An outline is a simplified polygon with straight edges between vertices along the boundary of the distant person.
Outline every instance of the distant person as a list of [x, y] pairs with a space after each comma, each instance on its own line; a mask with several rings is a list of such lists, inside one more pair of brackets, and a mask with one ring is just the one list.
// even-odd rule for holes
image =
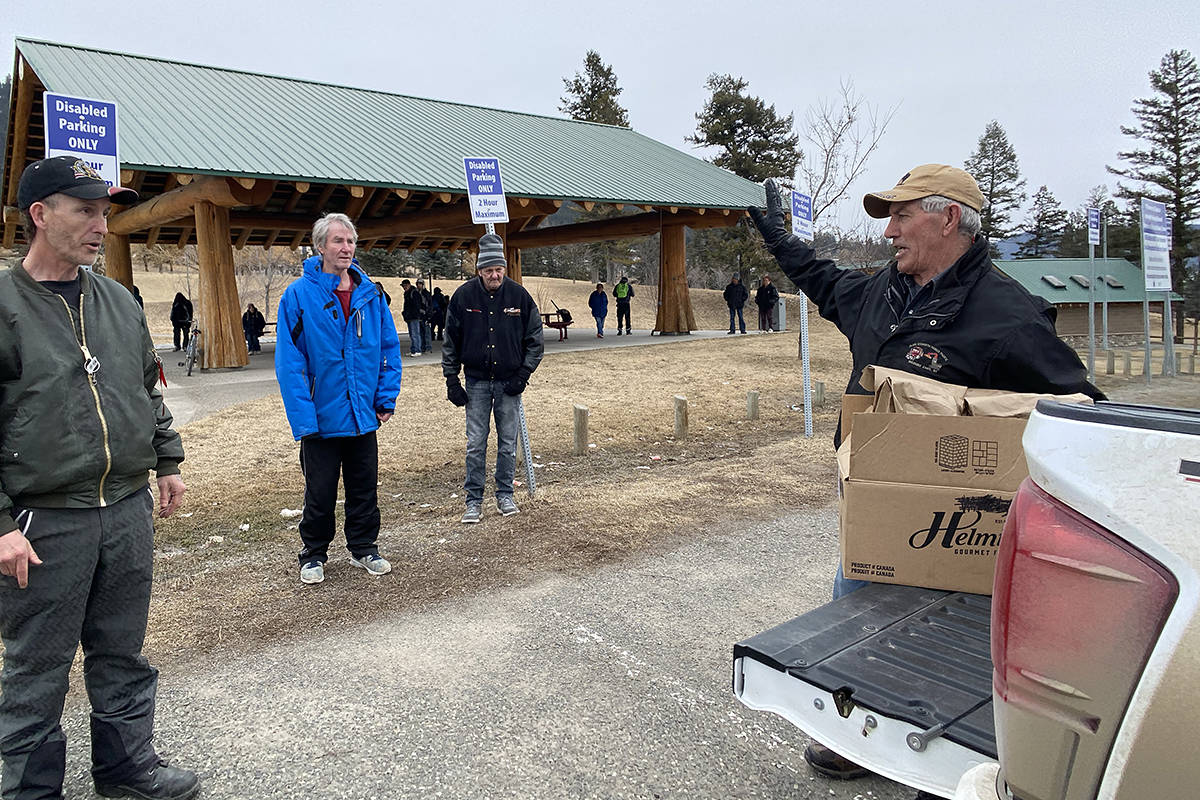
[[265, 331], [266, 321], [261, 312], [251, 302], [242, 317], [242, 326], [249, 354], [261, 353], [261, 348], [259, 340]]
[[132, 285], [132, 293], [140, 308], [144, 309], [144, 301], [139, 289], [136, 285]]
[[597, 333], [597, 338], [604, 338], [604, 322], [607, 315], [608, 302], [608, 298], [602, 283], [598, 283], [595, 290], [590, 295], [588, 301], [591, 312], [596, 321]]
[[728, 334], [735, 334], [735, 318], [741, 334], [747, 334], [743, 314], [743, 308], [749, 297], [748, 290], [741, 282], [739, 273], [734, 273], [729, 284], [725, 288], [723, 295], [724, 299], [728, 306], [730, 318]]
[[628, 282], [627, 277], [622, 276], [612, 292], [616, 302], [617, 336], [621, 335], [622, 320], [624, 320], [625, 334], [631, 335], [630, 325], [631, 313], [631, 301], [635, 295], [634, 286]]
[[[507, 263], [502, 239], [494, 234], [485, 234], [479, 241], [477, 276], [456, 289], [449, 303], [442, 355], [442, 367], [447, 387], [447, 398], [458, 407], [466, 406], [466, 438], [465, 512], [462, 523], [477, 523], [481, 520], [490, 419], [496, 418], [497, 452], [495, 467], [495, 491], [498, 511], [505, 516], [520, 513], [513, 497], [520, 396], [544, 353], [542, 318], [532, 298], [522, 285], [505, 277]], [[459, 378], [459, 371], [466, 372], [465, 390]]]
[[432, 306], [433, 302], [432, 295], [426, 287], [423, 279], [417, 279], [415, 286], [416, 290], [420, 293], [423, 307], [422, 324], [422, 341], [424, 349], [423, 352], [432, 352], [432, 328], [430, 318], [432, 311]]
[[179, 474], [185, 452], [158, 387], [158, 360], [145, 318], [124, 286], [79, 266], [94, 263], [107, 230], [106, 217], [112, 201], [128, 206], [139, 199], [135, 191], [106, 183], [87, 163], [71, 155], [31, 163], [21, 175], [16, 199], [29, 248], [25, 258], [0, 276], [0, 444], [0, 627], [5, 661], [0, 681], [0, 748], [3, 798], [61, 798], [68, 753], [61, 718], [77, 650], [83, 650], [83, 678], [91, 711], [91, 778], [97, 794], [106, 797], [184, 800], [195, 797], [201, 787], [196, 773], [167, 764], [154, 749], [154, 721], [158, 672], [142, 654], [153, 580], [155, 501], [147, 482], [154, 470], [160, 518], [173, 514], [187, 489]]
[[174, 350], [179, 351], [188, 346], [190, 339], [190, 332], [193, 316], [193, 304], [181, 293], [177, 292], [173, 301], [170, 313], [170, 318], [174, 331]]
[[760, 284], [755, 293], [755, 303], [758, 308], [758, 331], [763, 332], [771, 332], [777, 330], [775, 317], [779, 294], [778, 290], [773, 284], [769, 275], [764, 275], [761, 279]]
[[303, 543], [298, 556], [301, 583], [321, 584], [329, 546], [334, 538], [339, 473], [345, 490], [345, 536], [351, 564], [377, 576], [391, 572], [391, 564], [378, 553], [377, 539], [381, 520], [377, 498], [378, 470], [377, 428], [392, 417], [401, 382], [400, 343], [380, 284], [372, 282], [354, 259], [358, 233], [346, 214], [325, 214], [314, 223], [311, 239], [318, 254], [303, 261], [303, 275], [284, 290], [277, 315], [276, 374], [293, 437], [300, 442], [300, 464], [305, 484], [303, 516], [298, 529]]
[[404, 294], [402, 309], [402, 318], [407, 324], [410, 341], [410, 355], [415, 357], [423, 354], [427, 349], [424, 342], [424, 324], [425, 308], [423, 294], [406, 278], [401, 281]]
[[430, 312], [430, 323], [434, 340], [442, 341], [449, 298], [442, 291], [440, 287], [435, 287], [431, 296], [432, 300], [432, 308]]
[[[897, 252], [890, 266], [871, 275], [854, 270], [842, 270], [788, 230], [779, 192], [773, 181], [766, 181], [767, 210], [748, 209], [768, 248], [784, 272], [847, 337], [853, 363], [846, 394], [863, 394], [858, 379], [866, 365], [879, 365], [963, 386], [1019, 392], [1062, 394], [1081, 392], [1099, 400], [1105, 398], [1087, 379], [1087, 372], [1074, 350], [1056, 335], [1054, 308], [996, 269], [988, 255], [989, 241], [980, 234], [984, 198], [974, 178], [965, 171], [948, 165], [928, 164], [913, 168], [891, 189], [865, 195], [862, 202], [869, 217], [889, 220], [884, 233]], [[846, 779], [865, 777], [867, 770], [816, 741], [805, 749], [804, 757], [816, 772], [827, 777]], [[863, 587], [868, 582], [846, 579], [839, 564], [832, 589], [835, 599]], [[835, 448], [841, 441], [840, 425], [834, 436]]]

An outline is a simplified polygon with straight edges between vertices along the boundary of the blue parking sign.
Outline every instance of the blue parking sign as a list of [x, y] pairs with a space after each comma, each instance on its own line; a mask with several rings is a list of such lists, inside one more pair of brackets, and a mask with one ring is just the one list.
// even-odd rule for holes
[[814, 237], [813, 230], [812, 207], [812, 197], [794, 190], [791, 195], [792, 201], [792, 228], [795, 235], [806, 241], [812, 241]]
[[494, 157], [465, 157], [464, 164], [467, 181], [467, 188], [473, 223], [477, 224], [500, 223], [507, 223], [509, 219], [500, 170], [499, 159]]
[[77, 156], [94, 168], [110, 186], [119, 185], [119, 163], [117, 124], [117, 107], [114, 102], [45, 92], [43, 96], [45, 127], [45, 153], [47, 158], [62, 155]]

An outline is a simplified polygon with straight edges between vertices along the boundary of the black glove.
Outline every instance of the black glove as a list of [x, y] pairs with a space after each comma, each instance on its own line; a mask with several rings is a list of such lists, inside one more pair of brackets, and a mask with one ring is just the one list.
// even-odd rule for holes
[[528, 377], [523, 373], [519, 373], [505, 382], [503, 390], [506, 395], [513, 396], [519, 395], [526, 389]]
[[446, 376], [447, 396], [448, 400], [456, 406], [462, 407], [468, 404], [468, 396], [458, 377], [456, 376]]
[[771, 250], [790, 235], [785, 223], [785, 217], [779, 192], [773, 180], [767, 179], [765, 186], [767, 205], [765, 213], [760, 209], [753, 207], [747, 209], [755, 225], [761, 234], [767, 247]]

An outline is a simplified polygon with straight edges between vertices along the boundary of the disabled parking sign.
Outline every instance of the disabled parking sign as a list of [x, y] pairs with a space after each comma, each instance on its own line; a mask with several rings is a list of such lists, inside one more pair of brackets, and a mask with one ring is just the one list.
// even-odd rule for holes
[[467, 181], [467, 188], [473, 223], [484, 224], [507, 223], [509, 219], [498, 157], [465, 157], [464, 164]]
[[43, 96], [45, 128], [45, 158], [66, 155], [78, 157], [90, 166], [111, 186], [119, 185], [119, 164], [117, 128], [117, 107], [115, 102], [45, 92]]
[[814, 237], [812, 213], [812, 196], [793, 190], [791, 194], [792, 204], [792, 230], [796, 236], [806, 241], [812, 241]]

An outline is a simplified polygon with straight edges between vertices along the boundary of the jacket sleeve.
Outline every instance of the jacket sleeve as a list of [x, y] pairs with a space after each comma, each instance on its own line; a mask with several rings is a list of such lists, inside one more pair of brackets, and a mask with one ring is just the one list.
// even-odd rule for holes
[[442, 370], [445, 377], [457, 376], [461, 369], [461, 360], [460, 353], [462, 344], [461, 309], [461, 299], [457, 292], [451, 298], [447, 306], [442, 349]]
[[144, 385], [150, 400], [155, 422], [155, 428], [152, 441], [157, 457], [155, 472], [158, 477], [180, 474], [179, 463], [184, 460], [184, 451], [179, 433], [172, 429], [173, 417], [166, 405], [158, 384], [160, 376], [160, 362], [144, 320], [142, 329], [143, 343], [143, 363]]
[[303, 332], [303, 313], [296, 302], [295, 293], [284, 291], [277, 314], [277, 341], [275, 355], [276, 375], [286, 413], [294, 438], [298, 441], [305, 436], [319, 432], [315, 407], [312, 397]]
[[377, 390], [374, 402], [375, 410], [387, 412], [394, 411], [401, 384], [402, 373], [401, 350], [397, 332], [391, 312], [381, 288], [377, 299], [381, 321], [380, 340], [381, 354]]
[[1057, 336], [1052, 317], [1054, 310], [1050, 308], [1042, 319], [1032, 323], [1014, 326], [1014, 332], [1002, 342], [987, 367], [987, 385], [1011, 387], [1016, 391], [1035, 393], [1065, 394], [1082, 393], [1096, 400], [1108, 399], [1103, 393], [1087, 380], [1087, 370], [1073, 349]]
[[815, 251], [794, 235], [789, 234], [771, 250], [781, 269], [806, 296], [815, 303], [821, 316], [835, 324], [843, 334], [850, 338], [857, 323], [870, 281], [868, 276], [856, 270], [841, 270], [832, 260], [817, 258]]
[[526, 379], [536, 370], [542, 359], [544, 354], [543, 328], [542, 317], [536, 304], [531, 297], [526, 300], [527, 305], [525, 330], [522, 343], [524, 357], [519, 371], [525, 375]]

